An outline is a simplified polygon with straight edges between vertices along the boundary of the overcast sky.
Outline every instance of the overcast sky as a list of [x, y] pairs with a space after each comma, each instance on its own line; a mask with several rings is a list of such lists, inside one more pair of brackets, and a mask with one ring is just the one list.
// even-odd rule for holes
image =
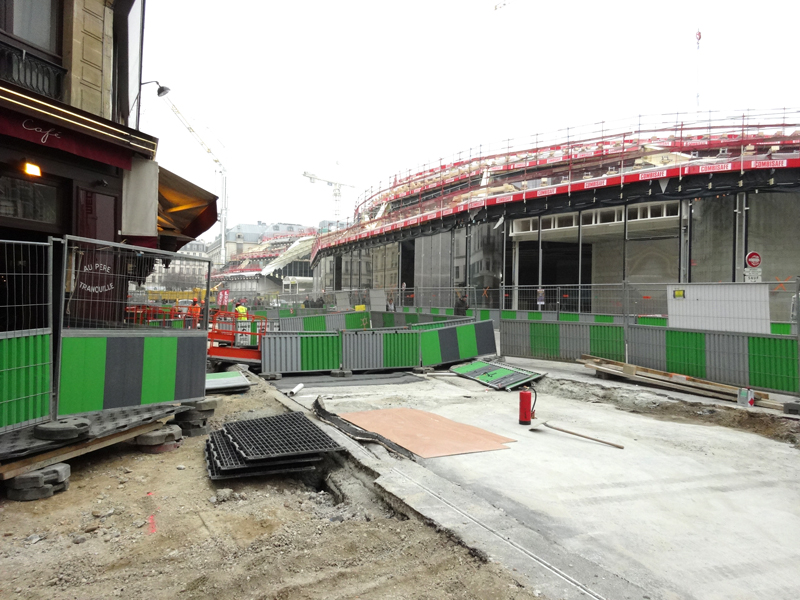
[[[529, 139], [533, 134], [623, 118], [696, 111], [699, 91], [701, 111], [737, 111], [798, 106], [796, 23], [800, 12], [796, 2], [742, 3], [702, 1], [642, 2], [557, 2], [508, 0], [497, 10], [498, 0], [357, 1], [353, 0], [147, 0], [143, 81], [156, 80], [172, 89], [168, 96], [223, 162], [228, 172], [229, 224], [284, 221], [312, 225], [333, 217], [332, 188], [302, 177], [304, 170], [356, 187], [343, 189], [342, 217], [351, 216], [356, 197], [397, 172], [506, 139]], [[217, 194], [220, 185], [212, 161], [150, 86], [143, 87], [140, 129], [159, 138], [158, 162], [166, 168]], [[698, 29], [703, 33], [698, 52], [695, 36]], [[217, 227], [202, 237], [209, 240], [219, 232]]]

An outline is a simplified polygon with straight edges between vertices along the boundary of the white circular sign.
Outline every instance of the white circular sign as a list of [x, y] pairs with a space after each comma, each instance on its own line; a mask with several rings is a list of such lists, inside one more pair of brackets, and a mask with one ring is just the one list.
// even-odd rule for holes
[[756, 252], [749, 252], [746, 256], [746, 263], [749, 267], [756, 268], [761, 265], [761, 256]]

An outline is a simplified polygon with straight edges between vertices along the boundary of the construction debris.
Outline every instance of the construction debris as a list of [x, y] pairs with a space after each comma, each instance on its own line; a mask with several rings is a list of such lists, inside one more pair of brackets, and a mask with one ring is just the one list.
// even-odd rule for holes
[[205, 392], [238, 393], [247, 391], [250, 387], [251, 383], [241, 371], [235, 370], [216, 373], [206, 373]]
[[597, 442], [615, 447], [620, 449], [624, 449], [624, 446], [597, 438], [582, 434], [562, 428], [552, 425], [549, 422], [546, 421], [538, 423], [529, 430], [532, 431], [537, 431], [541, 425], [549, 428], [572, 435]]
[[[675, 374], [612, 360], [582, 354], [580, 361], [588, 368], [594, 369], [599, 377], [605, 377], [609, 375], [655, 386], [678, 390], [688, 393], [701, 395], [729, 401], [737, 402], [740, 388], [679, 374]], [[783, 411], [783, 403], [769, 399], [769, 393], [753, 391], [755, 406]]]
[[499, 362], [476, 360], [471, 362], [451, 367], [450, 371], [461, 377], [473, 380], [497, 390], [509, 390], [542, 378], [546, 375], [519, 367]]

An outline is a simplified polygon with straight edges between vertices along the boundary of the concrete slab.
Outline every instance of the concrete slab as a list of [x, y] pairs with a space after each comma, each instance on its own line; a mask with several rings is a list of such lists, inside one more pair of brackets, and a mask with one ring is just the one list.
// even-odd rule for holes
[[[623, 391], [642, 403], [669, 401], [662, 392], [624, 383], [599, 381], [583, 366], [541, 361], [526, 361], [531, 368], [538, 364], [550, 374], [540, 385], [559, 394], [540, 393], [536, 416], [562, 426], [624, 445], [625, 451], [544, 428], [533, 432], [518, 424], [518, 394], [488, 390], [474, 381], [431, 375], [411, 385], [340, 386], [327, 390], [326, 405], [333, 412], [402, 406], [417, 408], [519, 440], [504, 452], [461, 455], [418, 461], [393, 461], [390, 469], [379, 465], [377, 485], [480, 550], [514, 568], [520, 559], [539, 566], [529, 568], [531, 578], [547, 582], [543, 592], [555, 598], [570, 597], [579, 588], [569, 578], [607, 598], [723, 599], [744, 598], [794, 599], [800, 586], [799, 551], [796, 542], [800, 537], [800, 465], [796, 448], [741, 430], [684, 422], [667, 421], [623, 411], [597, 400], [602, 394], [587, 392], [589, 384], [609, 393]], [[701, 397], [669, 392], [668, 396], [706, 403]], [[297, 396], [296, 402], [310, 406], [315, 394]]]

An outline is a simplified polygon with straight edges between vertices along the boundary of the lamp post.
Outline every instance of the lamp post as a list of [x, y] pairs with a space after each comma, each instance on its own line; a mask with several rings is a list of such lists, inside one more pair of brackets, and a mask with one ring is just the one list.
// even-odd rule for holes
[[166, 96], [170, 92], [170, 88], [162, 85], [157, 81], [153, 80], [153, 81], [144, 82], [140, 84], [138, 93], [131, 105], [128, 115], [129, 118], [133, 110], [134, 105], [136, 105], [136, 129], [138, 130], [139, 125], [141, 101], [140, 100], [142, 87], [148, 84], [155, 83], [158, 85], [157, 96], [160, 97]]

